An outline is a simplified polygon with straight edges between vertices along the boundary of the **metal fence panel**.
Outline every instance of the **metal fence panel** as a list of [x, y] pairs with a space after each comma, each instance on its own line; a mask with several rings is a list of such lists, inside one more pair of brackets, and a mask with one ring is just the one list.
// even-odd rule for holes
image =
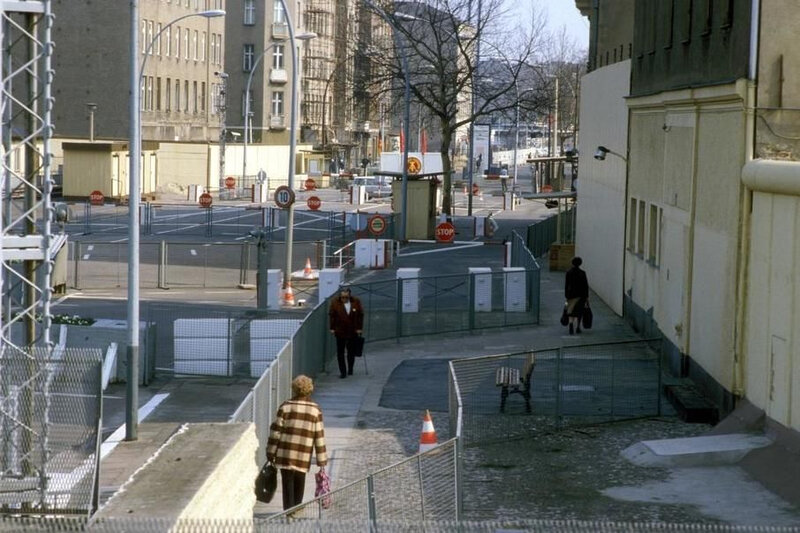
[[35, 348], [25, 351], [5, 350], [0, 356], [0, 462], [0, 513], [18, 513], [24, 504], [38, 513], [49, 514], [91, 513], [97, 506], [97, 476], [101, 415], [101, 356], [99, 350], [69, 349], [49, 352], [44, 348]]
[[[80, 289], [89, 288], [93, 289], [123, 287], [127, 286], [128, 250], [128, 243], [98, 242], [82, 242], [74, 241], [69, 243], [69, 257], [67, 269], [67, 281], [71, 288]], [[160, 247], [159, 243], [140, 243], [140, 286], [148, 288], [154, 288], [159, 286], [159, 275]]]
[[241, 267], [241, 243], [173, 243], [166, 244], [166, 274], [165, 278], [166, 286], [173, 287], [198, 287], [209, 288], [236, 287], [240, 281]]

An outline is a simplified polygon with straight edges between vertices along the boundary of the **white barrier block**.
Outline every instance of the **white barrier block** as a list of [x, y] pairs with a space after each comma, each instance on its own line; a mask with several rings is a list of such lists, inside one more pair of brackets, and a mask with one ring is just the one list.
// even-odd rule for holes
[[398, 279], [402, 279], [402, 313], [414, 313], [419, 312], [420, 288], [420, 279], [419, 281], [420, 268], [399, 268], [396, 275]]
[[280, 310], [283, 277], [283, 272], [279, 269], [267, 269], [267, 309], [272, 310]]
[[472, 288], [474, 300], [474, 312], [492, 312], [492, 275], [490, 267], [470, 267], [469, 272], [472, 283]]
[[192, 374], [230, 376], [229, 354], [231, 353], [229, 342], [229, 319], [177, 319], [174, 323], [174, 370], [176, 374]]
[[524, 312], [526, 309], [526, 276], [525, 269], [520, 267], [503, 267], [504, 277], [504, 308], [506, 312]]

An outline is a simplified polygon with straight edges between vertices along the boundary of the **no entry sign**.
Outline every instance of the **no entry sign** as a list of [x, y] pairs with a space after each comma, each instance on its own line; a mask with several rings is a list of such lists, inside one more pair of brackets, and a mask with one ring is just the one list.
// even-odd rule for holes
[[322, 203], [320, 198], [316, 196], [312, 196], [307, 199], [307, 205], [310, 209], [315, 211], [319, 209], [321, 207], [321, 203]]
[[455, 235], [455, 229], [453, 225], [449, 222], [443, 222], [436, 226], [435, 231], [435, 238], [437, 242], [444, 243], [450, 243], [454, 241]]
[[103, 205], [104, 201], [104, 197], [103, 193], [99, 190], [95, 190], [90, 193], [89, 197], [89, 201], [91, 205]]
[[225, 187], [229, 189], [233, 189], [235, 186], [236, 181], [234, 177], [230, 176], [227, 176], [224, 181]]
[[199, 201], [199, 205], [204, 208], [208, 208], [211, 207], [212, 203], [212, 197], [208, 192], [201, 194], [198, 201]]
[[386, 231], [387, 225], [386, 219], [382, 216], [377, 214], [369, 218], [367, 226], [369, 233], [376, 237], [382, 235]]

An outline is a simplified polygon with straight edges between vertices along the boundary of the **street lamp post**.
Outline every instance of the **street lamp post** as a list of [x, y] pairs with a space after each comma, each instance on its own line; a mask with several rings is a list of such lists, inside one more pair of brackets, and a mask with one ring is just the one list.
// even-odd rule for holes
[[[401, 59], [404, 76], [404, 106], [403, 133], [404, 141], [402, 161], [402, 184], [400, 236], [400, 241], [406, 241], [407, 216], [408, 212], [408, 196], [407, 192], [408, 184], [408, 167], [409, 147], [410, 139], [409, 135], [410, 115], [410, 76], [408, 64], [408, 52], [407, 47], [404, 42], [400, 42], [402, 37], [401, 33], [392, 20], [382, 9], [374, 4], [372, 0], [364, 0], [365, 4], [378, 14], [392, 28], [395, 39], [396, 47], [402, 50], [402, 55]], [[415, 20], [415, 17], [409, 15], [408, 20]]]
[[[242, 183], [243, 185], [246, 175], [247, 151], [251, 109], [250, 108], [250, 89], [254, 73], [264, 56], [270, 49], [274, 48], [277, 43], [272, 43], [263, 50], [253, 63], [246, 83], [245, 94], [245, 103], [244, 112], [245, 116], [244, 129], [243, 158], [242, 173]], [[299, 34], [294, 39], [304, 41], [317, 37], [317, 33], [308, 32]]]
[[131, 0], [130, 62], [129, 151], [129, 231], [128, 254], [128, 292], [127, 313], [128, 339], [127, 354], [126, 427], [126, 440], [131, 441], [138, 439], [138, 392], [139, 358], [139, 226], [141, 135], [141, 91], [144, 67], [155, 42], [159, 40], [163, 32], [174, 24], [186, 18], [197, 16], [208, 18], [224, 16], [225, 10], [209, 10], [180, 16], [162, 27], [146, 46], [140, 67], [137, 57], [139, 50], [139, 17], [138, 0]]
[[474, 148], [475, 140], [475, 129], [474, 121], [476, 110], [476, 103], [475, 92], [476, 88], [475, 79], [475, 74], [480, 64], [480, 27], [482, 11], [482, 1], [478, 0], [477, 7], [477, 21], [476, 25], [477, 29], [476, 42], [475, 65], [472, 74], [472, 89], [471, 108], [470, 137], [468, 155], [468, 185], [467, 189], [468, 199], [468, 210], [467, 215], [472, 217], [473, 207], [473, 195], [472, 191], [474, 179], [474, 162], [475, 152]]

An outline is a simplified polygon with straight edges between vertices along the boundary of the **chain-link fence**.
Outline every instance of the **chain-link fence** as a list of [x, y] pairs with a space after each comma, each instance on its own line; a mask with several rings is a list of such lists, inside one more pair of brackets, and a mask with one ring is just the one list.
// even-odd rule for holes
[[101, 384], [101, 355], [99, 350], [57, 348], [52, 351], [36, 347], [25, 351], [6, 349], [0, 356], [0, 480], [0, 513], [14, 514], [26, 511], [42, 514], [88, 514], [96, 510], [98, 493], [99, 441], [102, 407]]
[[577, 210], [574, 205], [561, 211], [557, 214], [531, 225], [527, 227], [526, 243], [527, 247], [534, 257], [539, 257], [545, 254], [549, 251], [550, 245], [556, 242], [567, 243], [574, 243], [576, 215]]
[[[556, 430], [566, 426], [585, 425], [660, 415], [662, 406], [660, 353], [661, 339], [651, 339], [566, 347], [503, 355], [478, 357], [451, 361], [450, 406], [451, 433], [461, 435], [467, 445], [524, 436], [545, 430]], [[456, 433], [458, 424], [461, 424], [461, 433]]]
[[319, 497], [273, 516], [268, 520], [280, 522], [290, 517], [294, 520], [323, 520], [327, 521], [356, 520], [365, 525], [380, 520], [402, 520], [410, 522], [435, 520], [455, 520], [459, 519], [458, 474], [458, 439], [450, 439], [431, 450], [413, 456], [405, 460], [378, 471], [362, 479], [330, 492], [329, 497]]
[[454, 275], [400, 279], [350, 285], [354, 295], [361, 299], [365, 312], [365, 337], [370, 341], [402, 337], [535, 324], [539, 321], [539, 270], [522, 268], [500, 272], [473, 273]]

